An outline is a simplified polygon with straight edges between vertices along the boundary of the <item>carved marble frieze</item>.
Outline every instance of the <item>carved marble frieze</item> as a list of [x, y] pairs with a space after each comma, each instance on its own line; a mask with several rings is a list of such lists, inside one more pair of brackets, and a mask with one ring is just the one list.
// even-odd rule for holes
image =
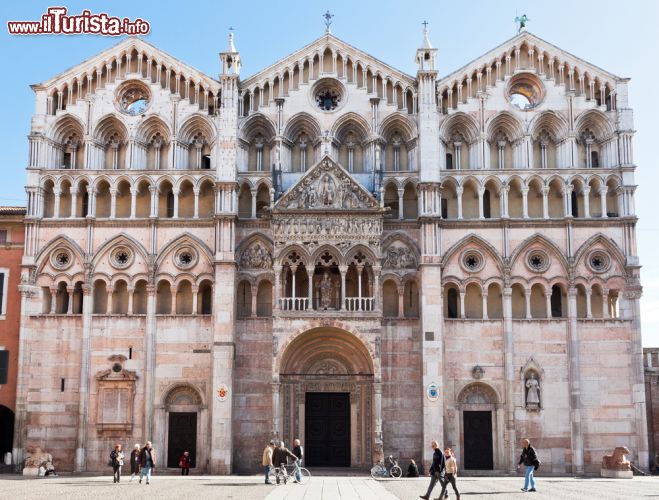
[[382, 232], [382, 215], [358, 215], [343, 214], [320, 216], [310, 215], [291, 215], [275, 217], [272, 222], [273, 234], [275, 245], [280, 246], [294, 242], [301, 243], [311, 250], [320, 243], [331, 242], [343, 251], [356, 243], [361, 242], [375, 246], [379, 245]]
[[312, 168], [277, 201], [274, 206], [274, 211], [283, 210], [308, 210], [313, 211], [324, 210], [361, 210], [382, 211], [376, 199], [345, 170], [335, 163], [330, 157], [326, 156]]

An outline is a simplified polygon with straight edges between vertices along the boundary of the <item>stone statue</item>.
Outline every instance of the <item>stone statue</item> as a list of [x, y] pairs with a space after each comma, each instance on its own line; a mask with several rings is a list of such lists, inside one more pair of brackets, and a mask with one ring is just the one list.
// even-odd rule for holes
[[317, 200], [317, 195], [314, 187], [312, 183], [305, 191], [304, 196], [304, 208], [312, 208], [316, 206]]
[[331, 279], [327, 270], [324, 274], [320, 284], [320, 296], [321, 308], [326, 310], [331, 307], [332, 295], [332, 286]]
[[24, 462], [23, 475], [37, 476], [41, 467], [43, 467], [44, 471], [49, 469], [50, 465], [52, 468], [52, 455], [43, 451], [38, 445], [34, 447], [28, 448]]
[[526, 405], [527, 409], [536, 409], [540, 408], [540, 391], [539, 382], [535, 373], [531, 373], [529, 377], [525, 382], [526, 392]]
[[323, 177], [322, 184], [320, 190], [320, 198], [322, 205], [327, 206], [333, 205], [334, 201], [333, 183], [329, 175], [327, 174]]
[[613, 453], [609, 455], [604, 455], [602, 462], [601, 475], [602, 477], [623, 478], [632, 478], [633, 474], [630, 461], [626, 459], [626, 455], [630, 454], [630, 451], [627, 447], [621, 446], [620, 447], [616, 447]]

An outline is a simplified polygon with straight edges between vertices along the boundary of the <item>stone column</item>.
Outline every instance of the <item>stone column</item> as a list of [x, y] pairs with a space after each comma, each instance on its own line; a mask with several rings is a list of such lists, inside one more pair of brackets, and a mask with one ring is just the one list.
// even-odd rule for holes
[[83, 323], [81, 343], [80, 376], [80, 381], [78, 399], [78, 411], [76, 439], [76, 447], [74, 469], [75, 472], [82, 472], [86, 470], [86, 450], [88, 415], [90, 375], [91, 345], [91, 318], [93, 310], [93, 287], [89, 284], [83, 284]]
[[528, 196], [529, 188], [525, 187], [521, 189], [522, 196], [523, 218], [529, 218], [528, 209]]
[[127, 288], [128, 298], [127, 313], [128, 315], [132, 315], [134, 306], [133, 307], [134, 301], [134, 291], [135, 291], [134, 287], [129, 287]]
[[71, 313], [72, 315], [73, 303], [73, 297], [74, 287], [67, 287], [68, 300], [66, 313], [70, 315]]
[[375, 422], [375, 444], [382, 444], [383, 440], [382, 425], [382, 383], [377, 381], [373, 384], [374, 392], [374, 399], [373, 406], [374, 404]]
[[404, 317], [404, 285], [399, 285], [397, 286], [398, 296], [398, 317], [400, 318]]
[[525, 299], [526, 315], [526, 319], [532, 319], [531, 308], [531, 289], [525, 289]]
[[457, 189], [456, 187], [457, 206], [458, 210], [458, 217], [457, 217], [459, 220], [463, 218], [462, 207], [462, 199], [463, 189], [462, 187], [458, 187]]
[[608, 189], [607, 187], [603, 187], [599, 189], [599, 190], [601, 210], [601, 217], [603, 218], [607, 218], [608, 216], [607, 212], [606, 199]]
[[592, 289], [590, 288], [586, 288], [585, 290], [586, 302], [586, 318], [592, 318], [592, 310], [591, 303]]
[[610, 318], [609, 299], [609, 289], [607, 288], [603, 288], [602, 293], [603, 318]]
[[273, 268], [275, 281], [273, 294], [275, 303], [275, 307], [279, 308], [280, 299], [279, 299], [282, 294], [280, 289], [281, 285], [280, 283], [281, 277], [282, 267], [274, 264]]
[[308, 278], [308, 309], [313, 309], [313, 280], [314, 272], [315, 268], [312, 266], [308, 266], [310, 267], [306, 269]]
[[515, 416], [514, 393], [515, 372], [514, 371], [514, 351], [512, 313], [512, 289], [509, 283], [505, 284], [503, 292], [503, 316], [504, 358], [505, 384], [505, 409], [506, 421], [504, 433], [505, 451], [506, 461], [505, 465], [509, 473], [515, 473], [517, 461], [516, 458], [516, 435]]
[[193, 189], [194, 195], [194, 211], [193, 218], [197, 219], [198, 217], [199, 219], [199, 199], [200, 189], [196, 187]]
[[572, 456], [572, 472], [580, 475], [584, 473], [584, 463], [583, 434], [581, 414], [581, 391], [579, 345], [577, 318], [577, 291], [574, 286], [570, 286], [568, 290], [568, 347], [569, 365], [568, 381], [570, 396], [570, 409]]
[[198, 314], [198, 297], [199, 287], [197, 286], [192, 286], [192, 314], [194, 315]]
[[551, 302], [551, 298], [552, 294], [551, 291], [545, 293], [546, 301], [546, 315], [547, 319], [553, 318], [552, 317]]
[[460, 291], [460, 316], [461, 320], [466, 318], [465, 311], [465, 300], [466, 292]]
[[346, 275], [348, 270], [348, 266], [339, 266], [339, 270], [341, 274], [341, 296], [340, 311], [344, 311], [346, 307]]
[[582, 193], [583, 198], [584, 212], [583, 217], [586, 218], [590, 218], [590, 207], [589, 198], [590, 188], [591, 187], [587, 186], [583, 188]]
[[[144, 375], [144, 416], [143, 431], [146, 439], [153, 439], [154, 421], [153, 422], [155, 391], [156, 347], [155, 341], [156, 337], [156, 287], [153, 283], [146, 286], [147, 298], [147, 305], [146, 328], [144, 339], [145, 356]], [[165, 442], [157, 443], [161, 450], [164, 450]]]
[[271, 382], [272, 400], [272, 429], [271, 433], [273, 438], [281, 438], [281, 425], [280, 398], [280, 392], [281, 384], [277, 382]]
[[397, 191], [398, 195], [399, 207], [399, 212], [398, 217], [401, 221], [404, 217], [404, 189], [398, 189]]
[[257, 297], [258, 287], [256, 286], [250, 286], [251, 292], [251, 317], [254, 318], [257, 316]]
[[173, 212], [173, 218], [176, 219], [179, 217], [179, 198], [180, 190], [178, 189], [172, 189], [173, 199], [174, 203]]
[[546, 187], [542, 187], [543, 205], [543, 218], [545, 219], [549, 219], [548, 198], [549, 188], [545, 186]]
[[137, 188], [132, 188], [130, 189], [131, 197], [131, 205], [130, 218], [133, 219], [136, 217], [136, 199], [138, 192]]
[[56, 301], [57, 287], [55, 286], [51, 286], [50, 289], [51, 298], [50, 305], [50, 309], [49, 313], [51, 314], [55, 314], [56, 312]]
[[256, 213], [257, 195], [257, 191], [256, 189], [252, 189], [250, 190], [251, 194], [251, 218], [254, 219], [256, 218]]
[[482, 299], [483, 319], [489, 319], [488, 316], [488, 311], [487, 302], [488, 296], [487, 292], [482, 294]]

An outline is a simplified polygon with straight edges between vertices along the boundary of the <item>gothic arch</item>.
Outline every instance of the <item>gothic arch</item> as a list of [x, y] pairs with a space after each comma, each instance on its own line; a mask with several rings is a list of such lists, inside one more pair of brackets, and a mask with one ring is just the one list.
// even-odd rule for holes
[[548, 131], [555, 142], [559, 142], [566, 138], [569, 127], [565, 117], [554, 111], [543, 111], [534, 117], [529, 125], [529, 130], [534, 139], [538, 138], [543, 130]]
[[396, 231], [388, 235], [382, 240], [381, 247], [383, 251], [394, 242], [399, 241], [408, 247], [415, 255], [417, 262], [420, 262], [420, 258], [421, 252], [419, 247], [417, 243], [405, 233], [401, 231]]
[[389, 140], [391, 135], [397, 130], [401, 130], [404, 135], [404, 141], [407, 142], [417, 138], [417, 129], [415, 124], [404, 114], [400, 112], [395, 112], [385, 118], [380, 125], [378, 134], [386, 140]]
[[282, 266], [286, 264], [285, 260], [291, 253], [296, 252], [300, 259], [299, 265], [309, 266], [312, 261], [308, 251], [298, 244], [293, 244], [287, 246], [281, 250], [274, 260], [276, 264]]
[[625, 258], [623, 253], [615, 242], [601, 233], [597, 233], [586, 240], [575, 253], [574, 260], [575, 264], [578, 264], [584, 257], [587, 252], [598, 244], [600, 244], [606, 248], [610, 255], [618, 264], [621, 270], [625, 270]]
[[575, 120], [574, 129], [578, 138], [587, 128], [595, 134], [595, 138], [600, 142], [611, 138], [614, 134], [614, 128], [609, 119], [604, 113], [598, 110], [591, 109], [583, 112], [578, 115]]
[[450, 247], [444, 255], [441, 266], [447, 266], [453, 256], [467, 246], [471, 244], [481, 247], [488, 252], [495, 262], [498, 270], [502, 273], [503, 271], [503, 262], [498, 252], [494, 246], [483, 238], [474, 234], [470, 234], [457, 242]]
[[91, 262], [94, 271], [101, 258], [106, 252], [106, 251], [114, 246], [123, 244], [130, 247], [141, 255], [146, 264], [148, 262], [149, 254], [141, 243], [131, 236], [125, 233], [120, 233], [101, 244], [95, 252]]
[[322, 134], [321, 128], [317, 120], [311, 115], [305, 112], [301, 112], [292, 116], [288, 121], [284, 129], [283, 135], [292, 142], [296, 140], [300, 133], [304, 132], [309, 135], [309, 139], [314, 144]]
[[48, 263], [48, 257], [52, 251], [60, 246], [67, 247], [73, 254], [81, 267], [84, 267], [85, 259], [85, 253], [79, 245], [71, 238], [65, 235], [62, 235], [55, 238], [45, 245], [43, 248], [35, 258], [35, 262], [39, 263], [37, 267], [37, 276], [41, 271], [47, 261]]
[[196, 113], [186, 119], [180, 126], [177, 136], [184, 144], [190, 144], [193, 140], [196, 134], [201, 133], [210, 146], [215, 143], [216, 133], [215, 125], [206, 116]]
[[241, 125], [239, 133], [240, 139], [246, 142], [251, 142], [259, 133], [268, 141], [272, 140], [276, 135], [276, 127], [272, 120], [262, 113], [260, 112], [256, 112], [250, 114]]
[[115, 133], [119, 134], [121, 142], [127, 141], [129, 137], [128, 129], [122, 119], [116, 113], [110, 113], [101, 118], [97, 123], [93, 133], [93, 137], [104, 144], [107, 143], [111, 136]]
[[514, 142], [524, 136], [524, 129], [519, 120], [509, 112], [504, 111], [495, 115], [488, 120], [485, 127], [487, 136], [490, 142], [497, 140], [495, 133], [498, 131], [503, 131], [510, 142]]
[[242, 254], [243, 251], [248, 248], [254, 243], [259, 242], [263, 244], [266, 248], [272, 252], [274, 251], [274, 244], [271, 238], [270, 238], [264, 233], [260, 232], [256, 232], [251, 234], [246, 238], [241, 241], [235, 248], [235, 253], [238, 255]]
[[348, 112], [337, 119], [334, 123], [331, 130], [332, 136], [336, 138], [339, 142], [343, 142], [346, 134], [350, 131], [356, 132], [359, 141], [363, 143], [368, 139], [370, 131], [370, 127], [367, 121], [363, 117], [356, 113], [352, 112]]
[[[171, 240], [159, 251], [155, 260], [156, 269], [160, 268], [166, 256], [178, 246], [187, 245], [193, 246], [196, 249], [201, 251], [200, 253], [205, 257], [207, 266], [212, 267], [213, 259], [213, 253], [203, 241], [197, 237], [187, 232], [186, 232]], [[199, 261], [195, 267], [199, 267], [201, 263]]]
[[542, 234], [537, 233], [522, 241], [513, 251], [509, 259], [511, 266], [514, 265], [518, 257], [522, 254], [532, 245], [538, 243], [544, 248], [552, 250], [553, 252], [558, 258], [566, 274], [570, 266], [564, 254], [556, 244]]
[[463, 112], [458, 112], [453, 114], [440, 125], [440, 137], [445, 143], [452, 142], [455, 133], [459, 133], [466, 142], [471, 143], [475, 141], [480, 134], [478, 125], [472, 117]]
[[45, 135], [50, 139], [60, 144], [62, 144], [69, 136], [72, 133], [76, 134], [79, 139], [82, 140], [85, 134], [85, 127], [81, 120], [77, 117], [71, 114], [67, 114], [56, 119], [49, 128]]
[[135, 136], [136, 140], [146, 144], [150, 142], [152, 138], [156, 133], [160, 133], [165, 142], [169, 142], [171, 135], [171, 128], [160, 116], [152, 115], [147, 118], [143, 119], [138, 126]]

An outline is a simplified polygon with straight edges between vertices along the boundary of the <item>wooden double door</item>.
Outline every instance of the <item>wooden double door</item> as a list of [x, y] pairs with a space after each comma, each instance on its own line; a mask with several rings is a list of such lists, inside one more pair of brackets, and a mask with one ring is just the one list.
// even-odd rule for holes
[[305, 396], [305, 455], [306, 465], [320, 467], [350, 467], [350, 393], [320, 392], [307, 392]]

